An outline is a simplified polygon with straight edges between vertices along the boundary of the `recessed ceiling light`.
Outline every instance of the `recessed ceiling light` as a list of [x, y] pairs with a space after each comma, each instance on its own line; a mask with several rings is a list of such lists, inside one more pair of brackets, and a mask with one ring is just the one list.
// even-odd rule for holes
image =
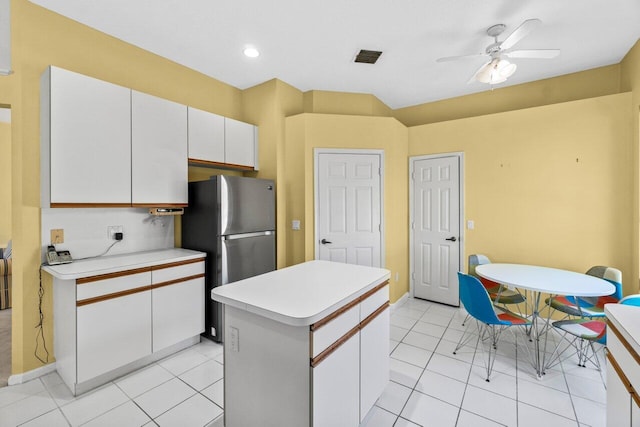
[[252, 47], [246, 47], [243, 52], [245, 56], [252, 58], [258, 57], [260, 54], [258, 50], [256, 48]]

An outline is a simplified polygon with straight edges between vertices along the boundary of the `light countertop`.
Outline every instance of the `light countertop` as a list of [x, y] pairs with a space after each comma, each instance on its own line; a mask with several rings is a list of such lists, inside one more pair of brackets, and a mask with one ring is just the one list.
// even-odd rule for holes
[[321, 319], [389, 278], [391, 273], [385, 269], [368, 267], [325, 261], [315, 260], [274, 271], [215, 288], [211, 292], [213, 300], [293, 326], [307, 326]]
[[206, 253], [186, 249], [176, 248], [165, 249], [107, 256], [83, 260], [78, 260], [68, 264], [53, 265], [53, 266], [46, 265], [41, 268], [58, 279], [67, 280], [74, 280], [80, 278], [110, 273], [118, 271], [155, 266], [168, 262], [173, 262], [206, 257]]
[[637, 354], [640, 354], [640, 307], [621, 304], [605, 304], [605, 313], [607, 317], [621, 333]]

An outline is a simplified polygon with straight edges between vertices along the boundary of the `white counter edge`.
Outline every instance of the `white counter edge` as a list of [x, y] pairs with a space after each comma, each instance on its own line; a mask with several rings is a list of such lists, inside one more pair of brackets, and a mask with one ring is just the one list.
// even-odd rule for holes
[[332, 305], [316, 313], [306, 317], [296, 317], [290, 316], [245, 303], [220, 295], [214, 294], [215, 288], [211, 291], [211, 298], [216, 301], [230, 306], [239, 309], [285, 324], [292, 326], [308, 326], [327, 316], [346, 304], [356, 299], [378, 285], [390, 279], [390, 271], [388, 273], [373, 281], [358, 291], [346, 297]]
[[[156, 266], [169, 262], [177, 262], [206, 257], [205, 253], [187, 249], [177, 248], [170, 248], [158, 250], [148, 251], [114, 255], [84, 260], [78, 260], [71, 263], [51, 266], [47, 265], [42, 265], [42, 270], [61, 280], [73, 280], [81, 278], [112, 273], [126, 270]], [[97, 266], [83, 269], [89, 263]]]
[[636, 336], [631, 334], [628, 329], [628, 326], [633, 326], [637, 328], [640, 317], [640, 308], [634, 306], [618, 304], [605, 304], [605, 313], [607, 318], [623, 336], [628, 343], [630, 344], [637, 354], [640, 354], [640, 336]]

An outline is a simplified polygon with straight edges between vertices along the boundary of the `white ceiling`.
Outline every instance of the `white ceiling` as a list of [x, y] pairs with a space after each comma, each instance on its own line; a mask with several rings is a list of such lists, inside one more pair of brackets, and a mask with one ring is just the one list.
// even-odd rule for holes
[[[436, 64], [439, 57], [483, 52], [494, 40], [486, 35], [487, 27], [500, 23], [507, 25], [501, 41], [526, 19], [539, 18], [543, 24], [516, 45], [515, 49], [561, 49], [560, 55], [553, 59], [512, 59], [519, 66], [516, 72], [507, 82], [495, 87], [518, 84], [612, 64], [618, 63], [640, 37], [640, 0], [326, 0], [320, 1], [291, 0], [30, 0], [35, 3], [123, 40], [244, 90], [275, 77], [303, 91], [318, 90], [371, 93], [393, 109], [488, 90], [490, 86], [475, 82], [467, 85], [468, 80], [486, 60], [482, 57]], [[375, 65], [353, 63], [358, 49], [381, 50], [383, 54]], [[256, 46], [262, 54], [256, 59], [245, 58], [241, 50], [248, 45]]]

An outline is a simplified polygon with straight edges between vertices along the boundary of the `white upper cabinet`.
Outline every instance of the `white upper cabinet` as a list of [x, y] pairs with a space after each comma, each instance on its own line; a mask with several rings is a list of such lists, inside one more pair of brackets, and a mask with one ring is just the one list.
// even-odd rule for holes
[[132, 205], [186, 205], [188, 201], [187, 126], [187, 106], [136, 91], [132, 91], [131, 99], [132, 113], [131, 143], [132, 167]]
[[188, 106], [188, 156], [190, 160], [196, 160], [225, 163], [225, 121], [224, 117], [205, 111]]
[[52, 66], [42, 75], [41, 86], [42, 193], [42, 203], [44, 207], [69, 204], [80, 205], [104, 204], [131, 205], [131, 124], [130, 89]]
[[257, 129], [256, 126], [229, 118], [225, 118], [225, 163], [235, 165], [252, 167], [257, 169], [256, 154]]

